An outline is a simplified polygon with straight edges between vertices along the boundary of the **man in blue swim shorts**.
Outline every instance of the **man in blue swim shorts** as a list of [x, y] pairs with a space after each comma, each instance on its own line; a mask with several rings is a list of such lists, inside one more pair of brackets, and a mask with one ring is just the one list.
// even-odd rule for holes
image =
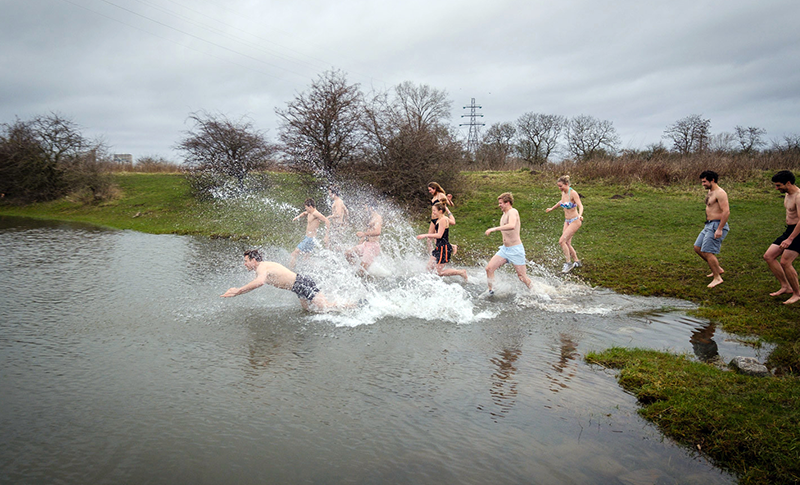
[[513, 265], [520, 280], [530, 289], [532, 283], [526, 272], [526, 262], [525, 251], [520, 236], [520, 229], [521, 225], [519, 213], [513, 206], [513, 195], [508, 192], [498, 196], [498, 206], [503, 212], [499, 226], [490, 228], [484, 232], [487, 236], [496, 231], [501, 231], [503, 244], [489, 262], [486, 267], [488, 290], [480, 296], [484, 297], [493, 295], [494, 272], [504, 264], [509, 263]]
[[325, 245], [329, 247], [330, 225], [330, 220], [315, 209], [315, 203], [313, 199], [309, 198], [304, 203], [305, 211], [300, 214], [293, 219], [293, 222], [305, 216], [307, 219], [306, 233], [304, 238], [290, 255], [289, 268], [294, 269], [296, 262], [297, 256], [301, 253], [306, 256], [312, 252], [316, 246], [316, 237], [320, 222], [324, 222], [326, 226]]
[[704, 227], [694, 243], [694, 249], [697, 254], [706, 261], [712, 272], [709, 276], [713, 279], [707, 286], [712, 288], [724, 282], [721, 276], [724, 271], [721, 267], [716, 256], [720, 251], [722, 242], [725, 238], [729, 230], [727, 222], [730, 214], [728, 197], [726, 192], [718, 186], [718, 173], [708, 170], [700, 174], [701, 185], [708, 190], [705, 199], [706, 222]]

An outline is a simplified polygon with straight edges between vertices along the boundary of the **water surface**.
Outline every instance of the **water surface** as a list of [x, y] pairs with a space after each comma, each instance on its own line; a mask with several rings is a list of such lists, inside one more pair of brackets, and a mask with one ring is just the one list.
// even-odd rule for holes
[[[331, 298], [364, 302], [356, 310], [320, 315], [304, 313], [293, 293], [266, 287], [230, 300], [218, 298], [230, 286], [240, 286], [252, 278], [241, 265], [242, 244], [188, 237], [154, 235], [4, 218], [0, 229], [0, 483], [551, 483], [734, 483], [734, 479], [688, 449], [675, 445], [637, 415], [636, 400], [617, 385], [613, 372], [585, 365], [583, 355], [615, 345], [649, 347], [700, 356], [760, 355], [706, 322], [684, 315], [690, 304], [676, 300], [632, 297], [586, 286], [574, 277], [556, 278], [532, 263], [536, 288], [529, 294], [509, 271], [499, 275], [497, 299], [488, 302], [476, 298], [486, 284], [481, 268], [469, 268], [471, 283], [424, 274], [424, 255], [387, 251], [379, 277], [359, 278], [332, 252], [302, 264]], [[269, 257], [285, 262], [289, 257], [284, 249], [262, 248]]]

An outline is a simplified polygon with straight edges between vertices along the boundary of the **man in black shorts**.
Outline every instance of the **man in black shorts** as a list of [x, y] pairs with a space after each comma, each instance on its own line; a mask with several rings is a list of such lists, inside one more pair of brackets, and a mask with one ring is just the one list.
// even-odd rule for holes
[[789, 171], [784, 170], [777, 173], [771, 178], [776, 190], [785, 194], [784, 201], [787, 228], [784, 233], [773, 242], [763, 256], [770, 269], [781, 284], [781, 288], [769, 295], [775, 296], [787, 293], [793, 295], [783, 304], [791, 304], [800, 300], [800, 284], [798, 284], [798, 275], [793, 266], [794, 261], [800, 253], [800, 224], [800, 187], [795, 185], [795, 176]]
[[244, 251], [244, 265], [248, 270], [257, 272], [255, 279], [242, 287], [229, 289], [222, 297], [234, 297], [253, 290], [266, 284], [294, 292], [300, 300], [301, 306], [306, 310], [318, 310], [323, 311], [328, 309], [347, 306], [328, 301], [311, 278], [297, 274], [285, 267], [275, 262], [263, 261], [260, 253], [256, 250]]

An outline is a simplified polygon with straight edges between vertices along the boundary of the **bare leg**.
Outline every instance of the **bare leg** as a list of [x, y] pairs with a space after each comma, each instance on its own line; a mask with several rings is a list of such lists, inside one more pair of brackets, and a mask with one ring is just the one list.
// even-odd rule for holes
[[288, 266], [288, 268], [292, 270], [295, 268], [297, 257], [300, 251], [299, 249], [295, 249], [291, 254], [290, 256], [290, 260]]
[[519, 279], [525, 284], [528, 289], [530, 289], [532, 285], [532, 281], [530, 279], [527, 275], [526, 270], [527, 269], [525, 265], [513, 265], [516, 271]]
[[485, 268], [487, 276], [487, 280], [488, 288], [490, 291], [493, 289], [494, 275], [495, 271], [501, 266], [507, 262], [507, 260], [495, 254]]
[[446, 269], [444, 264], [437, 264], [436, 268], [438, 275], [443, 277], [446, 276], [461, 276], [466, 281], [468, 281], [468, 278], [466, 270]]
[[724, 281], [721, 277], [721, 269], [717, 258], [715, 254], [711, 253], [701, 253], [701, 254], [708, 264], [712, 272], [713, 278], [711, 282], [707, 285], [710, 289], [722, 283]]
[[793, 291], [785, 274], [782, 266], [778, 259], [784, 251], [781, 247], [772, 243], [763, 256], [774, 276], [777, 278], [781, 285], [781, 288], [777, 291], [770, 293], [770, 296], [777, 296], [786, 293], [792, 293]]
[[791, 288], [792, 293], [792, 297], [785, 301], [784, 304], [791, 304], [800, 301], [800, 284], [798, 281], [798, 275], [793, 266], [793, 262], [797, 258], [798, 254], [797, 252], [790, 250], [785, 250], [781, 258], [780, 263], [786, 278]]
[[561, 238], [559, 239], [559, 243], [565, 256], [567, 263], [571, 262], [573, 259], [577, 261], [578, 259], [575, 251], [571, 244], [572, 238], [579, 228], [581, 227], [582, 223], [580, 219], [568, 224], [565, 221]]

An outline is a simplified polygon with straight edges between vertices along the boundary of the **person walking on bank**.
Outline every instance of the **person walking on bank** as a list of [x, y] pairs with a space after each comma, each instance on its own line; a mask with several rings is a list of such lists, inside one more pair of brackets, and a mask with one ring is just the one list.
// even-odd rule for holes
[[562, 273], [566, 274], [574, 268], [583, 266], [575, 250], [572, 245], [572, 239], [575, 234], [582, 225], [584, 209], [579, 194], [570, 187], [570, 179], [567, 174], [558, 178], [557, 185], [561, 192], [561, 197], [560, 202], [544, 210], [548, 213], [560, 207], [564, 209], [565, 220], [559, 242], [566, 259], [562, 269]]
[[791, 304], [800, 300], [800, 284], [798, 284], [798, 275], [793, 266], [794, 261], [800, 253], [800, 224], [800, 187], [795, 185], [795, 177], [792, 172], [784, 170], [775, 174], [772, 178], [776, 190], [784, 194], [784, 205], [786, 213], [786, 222], [787, 226], [785, 232], [773, 242], [763, 256], [770, 269], [781, 284], [781, 288], [777, 291], [769, 294], [775, 296], [787, 293], [793, 294], [784, 304]]
[[727, 223], [730, 214], [728, 197], [726, 192], [718, 186], [718, 173], [708, 170], [700, 173], [700, 180], [703, 187], [708, 190], [705, 199], [705, 206], [706, 220], [704, 228], [698, 236], [694, 244], [694, 251], [707, 262], [712, 272], [709, 276], [713, 278], [707, 286], [712, 288], [724, 282], [721, 276], [724, 271], [721, 267], [716, 255], [720, 252], [722, 242], [729, 231], [729, 227]]

